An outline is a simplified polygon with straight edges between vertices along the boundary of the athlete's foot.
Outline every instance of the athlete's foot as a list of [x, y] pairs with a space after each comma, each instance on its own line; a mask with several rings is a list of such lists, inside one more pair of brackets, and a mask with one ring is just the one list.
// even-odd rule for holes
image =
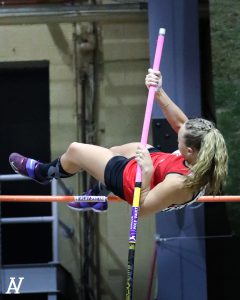
[[44, 184], [50, 183], [51, 181], [51, 179], [40, 178], [39, 176], [37, 177], [35, 173], [36, 167], [38, 166], [39, 162], [33, 159], [25, 157], [20, 154], [16, 153], [11, 153], [9, 157], [9, 162], [12, 168], [15, 172], [32, 179], [39, 183]]
[[[74, 202], [70, 202], [67, 204], [69, 208], [74, 210], [78, 212], [91, 211], [93, 211], [99, 213], [106, 212], [108, 208], [108, 203], [107, 201], [103, 202], [94, 202], [76, 201], [72, 201]], [[92, 190], [91, 189], [85, 193], [83, 194], [86, 196], [94, 196], [94, 194], [92, 194]]]

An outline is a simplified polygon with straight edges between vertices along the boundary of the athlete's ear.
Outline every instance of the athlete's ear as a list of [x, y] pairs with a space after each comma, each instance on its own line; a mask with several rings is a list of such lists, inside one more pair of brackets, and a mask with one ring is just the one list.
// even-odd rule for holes
[[188, 154], [193, 154], [194, 152], [193, 148], [189, 147], [187, 147], [187, 150]]

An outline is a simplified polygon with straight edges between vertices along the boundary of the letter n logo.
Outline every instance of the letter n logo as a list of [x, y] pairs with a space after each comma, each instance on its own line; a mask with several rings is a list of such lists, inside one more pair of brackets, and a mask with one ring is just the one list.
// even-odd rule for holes
[[20, 290], [21, 285], [24, 278], [25, 277], [18, 277], [19, 283], [18, 281], [18, 286], [15, 281], [15, 277], [10, 277], [10, 283], [8, 287], [8, 289], [6, 293], [6, 294], [10, 294], [12, 293], [16, 294], [20, 294], [19, 290]]

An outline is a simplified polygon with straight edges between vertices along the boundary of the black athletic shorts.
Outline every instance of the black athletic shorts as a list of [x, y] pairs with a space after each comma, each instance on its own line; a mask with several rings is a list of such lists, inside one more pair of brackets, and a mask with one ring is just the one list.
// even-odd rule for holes
[[[130, 160], [134, 159], [134, 157], [130, 158], [127, 158], [123, 156], [114, 156], [114, 157], [110, 159], [106, 166], [104, 174], [104, 179], [106, 186], [107, 189], [123, 199], [124, 199], [123, 184], [123, 175], [124, 169], [127, 164]], [[156, 148], [150, 148], [148, 149], [150, 153], [155, 152], [159, 152], [161, 151]]]

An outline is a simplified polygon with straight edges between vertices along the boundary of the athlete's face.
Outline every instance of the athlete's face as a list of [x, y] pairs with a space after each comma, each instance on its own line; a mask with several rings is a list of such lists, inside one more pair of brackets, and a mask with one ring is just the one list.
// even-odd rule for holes
[[193, 148], [189, 147], [186, 146], [185, 139], [185, 134], [186, 130], [185, 125], [184, 126], [183, 124], [178, 133], [178, 148], [180, 152], [185, 159], [188, 163], [193, 164], [195, 163], [197, 157], [197, 153]]
[[182, 125], [182, 126], [179, 131], [178, 134], [178, 148], [181, 154], [185, 157], [185, 155], [187, 151], [187, 147], [186, 147], [184, 135], [185, 135], [185, 125]]

